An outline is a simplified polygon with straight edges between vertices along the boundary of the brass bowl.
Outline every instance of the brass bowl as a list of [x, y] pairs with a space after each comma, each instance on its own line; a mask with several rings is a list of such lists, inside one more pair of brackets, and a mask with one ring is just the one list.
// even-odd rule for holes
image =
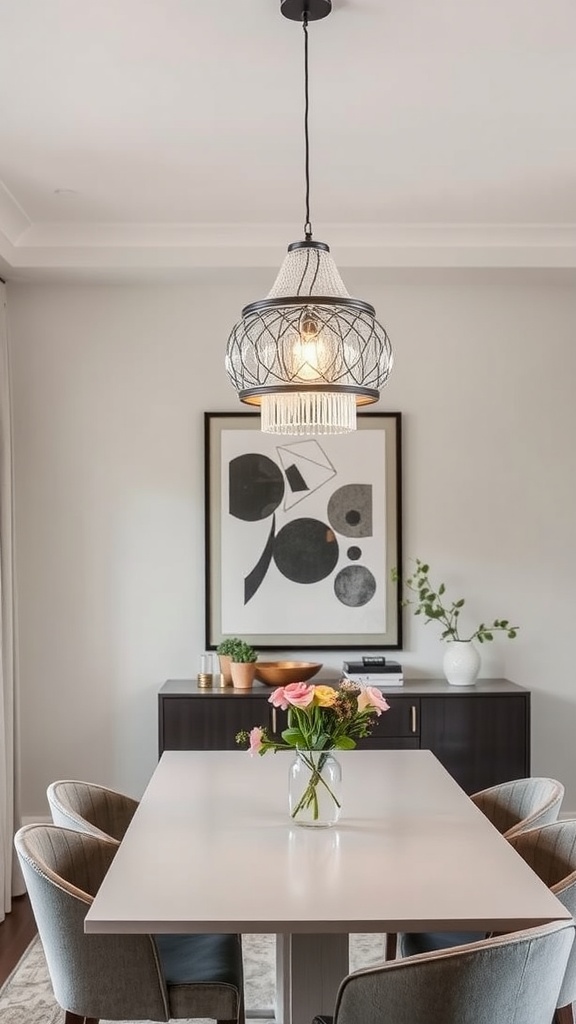
[[290, 661], [265, 662], [257, 661], [255, 675], [258, 680], [270, 686], [283, 686], [295, 682], [306, 681], [313, 677], [322, 667], [322, 663], [317, 663]]

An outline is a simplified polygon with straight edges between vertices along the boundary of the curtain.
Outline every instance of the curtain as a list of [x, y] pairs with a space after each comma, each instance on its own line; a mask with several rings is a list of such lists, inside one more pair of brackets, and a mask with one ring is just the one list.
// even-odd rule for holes
[[5, 284], [0, 283], [0, 921], [10, 911], [13, 894], [24, 892], [13, 847], [14, 832], [20, 823], [17, 764], [18, 744], [17, 703], [16, 622], [14, 567], [14, 512], [11, 396]]

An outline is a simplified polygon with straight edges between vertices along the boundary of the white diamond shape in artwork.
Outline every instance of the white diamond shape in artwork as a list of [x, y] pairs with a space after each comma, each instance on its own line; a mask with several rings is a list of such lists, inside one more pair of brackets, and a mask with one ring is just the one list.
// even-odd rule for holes
[[279, 459], [287, 481], [287, 486], [284, 499], [284, 509], [288, 510], [317, 490], [336, 475], [336, 469], [318, 441], [314, 440], [307, 440], [288, 445], [278, 446], [277, 450]]

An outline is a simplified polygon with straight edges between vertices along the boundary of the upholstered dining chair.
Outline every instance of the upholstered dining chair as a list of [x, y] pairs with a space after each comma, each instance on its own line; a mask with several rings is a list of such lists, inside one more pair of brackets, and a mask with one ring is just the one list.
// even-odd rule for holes
[[411, 957], [353, 973], [345, 978], [338, 991], [334, 1017], [317, 1016], [312, 1024], [457, 1024], [551, 1024], [574, 939], [574, 921], [560, 921], [503, 936], [485, 939], [469, 945]]
[[243, 1024], [244, 1018], [241, 936], [234, 934], [144, 935], [84, 934], [84, 918], [118, 848], [116, 841], [48, 824], [31, 824], [22, 827], [15, 835], [15, 845], [42, 943], [56, 1000], [65, 1011], [65, 1024], [98, 1024], [99, 1020], [125, 1021], [142, 1020], [167, 1021], [172, 1019], [210, 1017], [222, 1024]]
[[97, 784], [73, 780], [58, 780], [48, 785], [47, 796], [53, 822], [58, 825], [74, 830], [87, 832], [101, 838], [112, 838], [120, 842], [138, 806], [138, 801], [121, 793]]
[[556, 780], [548, 778], [533, 777], [503, 783], [475, 793], [470, 798], [498, 830], [508, 839], [531, 828], [553, 822], [557, 820], [564, 795], [564, 786]]
[[[564, 794], [564, 786], [555, 779], [532, 777], [499, 784], [471, 795], [470, 799], [502, 834], [508, 839], [538, 825], [543, 825], [557, 820]], [[386, 937], [385, 954], [387, 960], [395, 959], [397, 947], [397, 933], [388, 933]]]
[[[559, 821], [515, 835], [509, 841], [516, 851], [529, 865], [570, 913], [576, 918], [576, 818]], [[485, 936], [477, 933], [439, 932], [401, 933], [399, 941], [401, 955], [406, 956], [435, 951], [474, 941]], [[556, 1024], [576, 1024], [573, 1005], [576, 1000], [576, 944], [570, 954], [554, 1020]]]

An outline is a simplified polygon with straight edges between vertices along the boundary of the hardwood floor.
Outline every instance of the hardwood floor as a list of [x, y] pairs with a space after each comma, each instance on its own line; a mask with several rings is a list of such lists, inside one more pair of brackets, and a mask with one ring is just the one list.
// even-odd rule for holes
[[14, 899], [12, 903], [12, 909], [0, 926], [0, 985], [4, 983], [35, 935], [37, 930], [27, 894]]

